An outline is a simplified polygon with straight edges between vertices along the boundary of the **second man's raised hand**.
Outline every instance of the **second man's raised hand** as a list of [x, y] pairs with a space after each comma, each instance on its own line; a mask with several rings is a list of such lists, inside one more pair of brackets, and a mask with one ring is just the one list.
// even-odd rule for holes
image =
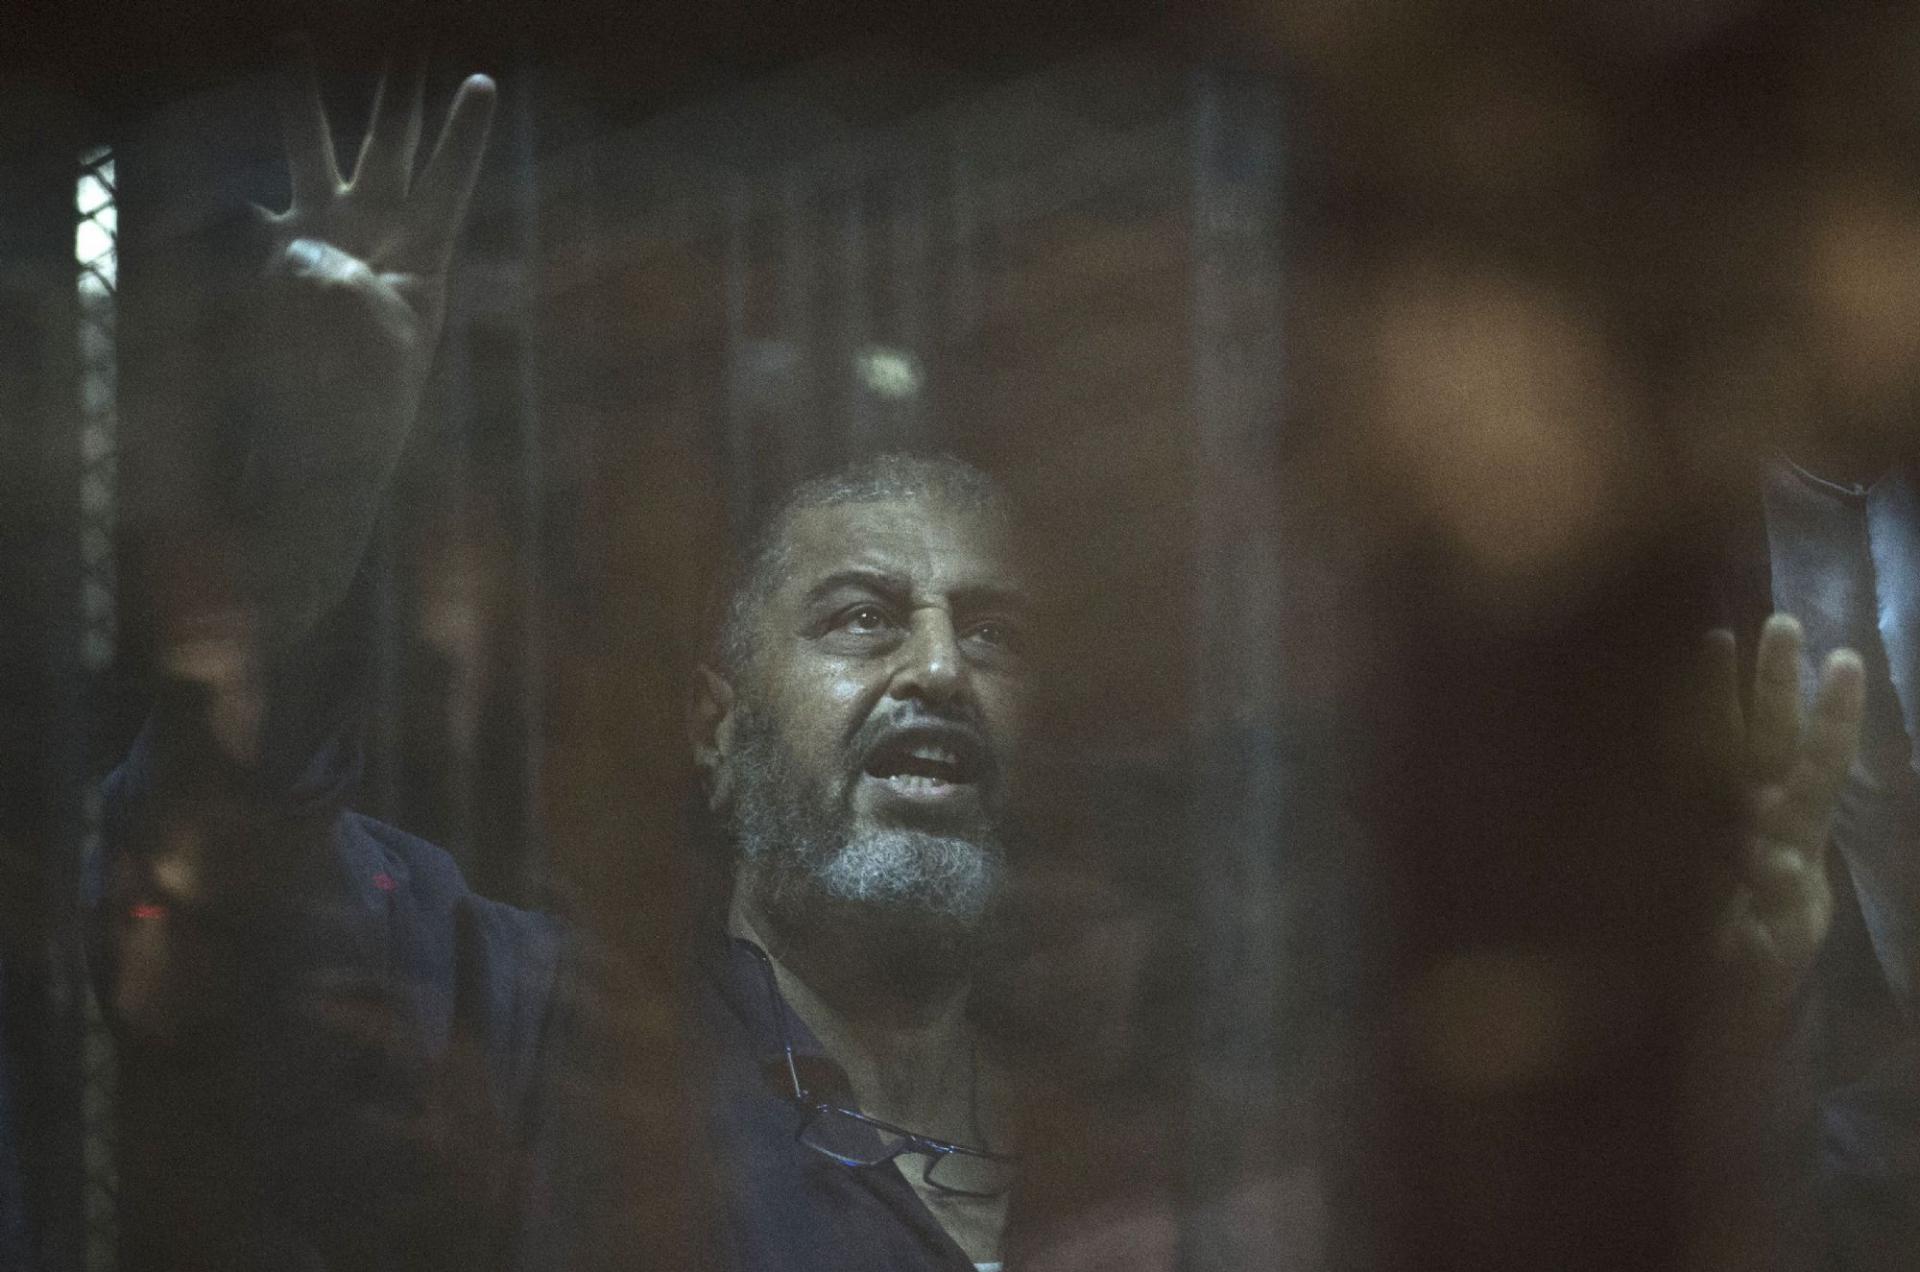
[[1748, 1020], [1777, 1023], [1811, 968], [1832, 922], [1833, 899], [1824, 864], [1833, 815], [1858, 745], [1864, 702], [1864, 673], [1857, 653], [1839, 649], [1826, 657], [1809, 711], [1803, 706], [1802, 631], [1795, 619], [1779, 613], [1767, 620], [1760, 635], [1750, 705], [1743, 710], [1734, 640], [1729, 631], [1712, 632], [1707, 654], [1707, 744], [1719, 777], [1740, 794], [1746, 818], [1732, 892], [1724, 904], [1716, 934], [1716, 953], [1735, 1000], [1736, 1014]]

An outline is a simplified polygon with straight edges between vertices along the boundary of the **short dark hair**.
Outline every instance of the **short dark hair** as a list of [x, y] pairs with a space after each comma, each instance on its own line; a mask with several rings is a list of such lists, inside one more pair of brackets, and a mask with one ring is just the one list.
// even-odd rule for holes
[[939, 498], [969, 510], [1010, 517], [1011, 499], [998, 481], [970, 463], [944, 453], [889, 452], [861, 459], [795, 485], [758, 520], [737, 558], [714, 626], [711, 653], [720, 670], [733, 677], [743, 670], [752, 656], [754, 612], [775, 586], [789, 559], [791, 522], [799, 512], [818, 508], [909, 499]]

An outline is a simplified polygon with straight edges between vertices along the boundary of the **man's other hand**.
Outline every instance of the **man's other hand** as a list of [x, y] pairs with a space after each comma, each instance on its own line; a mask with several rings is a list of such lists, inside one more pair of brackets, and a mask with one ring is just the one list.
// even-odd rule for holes
[[1824, 861], [1836, 804], [1858, 746], [1864, 699], [1864, 673], [1857, 653], [1838, 649], [1826, 658], [1809, 713], [1803, 705], [1801, 626], [1792, 617], [1777, 613], [1763, 624], [1749, 708], [1743, 710], [1734, 638], [1727, 630], [1710, 633], [1707, 652], [1707, 744], [1718, 775], [1740, 793], [1745, 814], [1734, 888], [1720, 913], [1714, 949], [1737, 997], [1741, 1016], [1777, 1021], [1804, 980], [1832, 923], [1833, 901]]

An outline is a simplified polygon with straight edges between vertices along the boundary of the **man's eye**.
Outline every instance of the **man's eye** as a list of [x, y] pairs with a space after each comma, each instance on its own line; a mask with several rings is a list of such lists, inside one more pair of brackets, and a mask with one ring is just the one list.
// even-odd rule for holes
[[883, 630], [889, 625], [887, 615], [877, 605], [863, 604], [852, 608], [844, 612], [836, 622], [836, 626], [843, 630], [859, 633], [871, 633]]
[[971, 639], [993, 647], [1011, 652], [1018, 652], [1021, 646], [1020, 633], [1011, 624], [998, 621], [986, 621], [975, 625], [968, 634]]

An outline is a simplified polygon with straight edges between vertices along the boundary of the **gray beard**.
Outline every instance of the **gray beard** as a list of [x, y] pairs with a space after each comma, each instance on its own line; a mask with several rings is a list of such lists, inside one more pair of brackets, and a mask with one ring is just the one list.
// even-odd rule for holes
[[771, 728], [748, 711], [735, 724], [734, 798], [728, 815], [739, 857], [739, 886], [747, 889], [760, 912], [791, 942], [865, 949], [860, 956], [881, 959], [914, 979], [958, 973], [972, 962], [1002, 891], [1005, 855], [999, 834], [991, 826], [954, 834], [895, 827], [855, 829], [845, 803], [823, 806], [819, 794], [806, 791]]

